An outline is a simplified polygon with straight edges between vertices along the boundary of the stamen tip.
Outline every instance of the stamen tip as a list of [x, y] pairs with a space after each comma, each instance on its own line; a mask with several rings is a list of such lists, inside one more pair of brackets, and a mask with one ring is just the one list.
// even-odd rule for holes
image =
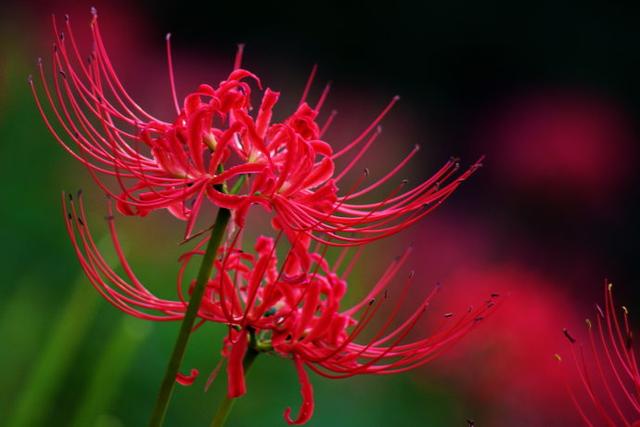
[[563, 359], [562, 358], [559, 354], [555, 353], [557, 354], [554, 354], [554, 358], [559, 362], [562, 362]]
[[567, 328], [563, 328], [562, 333], [563, 331], [564, 336], [568, 339], [571, 344], [572, 344], [576, 343], [576, 339], [568, 332]]
[[392, 102], [396, 102], [400, 100], [400, 96], [399, 95], [395, 95], [392, 100], [394, 101]]
[[97, 17], [98, 15], [98, 13], [96, 7], [92, 6], [90, 9], [90, 12], [92, 16]]
[[169, 41], [171, 38], [171, 34], [172, 36], [171, 32], [168, 32], [165, 37], [166, 41]]
[[65, 22], [69, 22], [70, 19], [69, 14], [65, 14], [64, 17]]
[[29, 83], [30, 85], [33, 84], [33, 77], [30, 73], [27, 78], [28, 85]]

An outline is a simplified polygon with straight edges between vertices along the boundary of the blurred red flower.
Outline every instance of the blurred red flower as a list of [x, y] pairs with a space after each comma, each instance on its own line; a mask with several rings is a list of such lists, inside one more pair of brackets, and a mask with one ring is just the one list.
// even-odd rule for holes
[[609, 200], [624, 188], [625, 181], [632, 170], [635, 149], [630, 124], [618, 106], [598, 95], [566, 90], [547, 90], [533, 95], [515, 96], [490, 115], [484, 127], [485, 137], [489, 142], [489, 152], [497, 179], [501, 183], [557, 201], [573, 200], [593, 207], [604, 206], [603, 200]]

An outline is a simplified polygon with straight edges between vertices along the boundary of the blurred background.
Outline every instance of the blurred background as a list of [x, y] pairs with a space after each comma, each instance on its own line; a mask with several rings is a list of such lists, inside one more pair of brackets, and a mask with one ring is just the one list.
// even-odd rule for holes
[[[107, 206], [87, 172], [54, 142], [39, 117], [26, 82], [40, 56], [48, 59], [53, 39], [49, 15], [69, 13], [76, 28], [87, 35], [90, 5], [98, 7], [104, 38], [118, 72], [135, 99], [154, 114], [170, 118], [171, 104], [164, 52], [164, 33], [172, 32], [178, 92], [182, 96], [202, 82], [216, 83], [230, 71], [236, 43], [246, 42], [245, 67], [259, 74], [266, 86], [283, 92], [283, 116], [299, 97], [313, 63], [319, 63], [318, 82], [311, 96], [317, 97], [325, 81], [334, 81], [326, 110], [336, 109], [339, 116], [326, 138], [337, 147], [359, 133], [394, 94], [403, 99], [383, 123], [384, 132], [365, 165], [379, 174], [416, 144], [423, 147], [408, 176], [417, 179], [429, 177], [450, 156], [460, 156], [466, 165], [486, 153], [485, 166], [425, 222], [389, 242], [372, 246], [351, 287], [365, 290], [386, 264], [412, 240], [417, 248], [410, 262], [416, 269], [421, 292], [441, 282], [444, 287], [432, 309], [435, 315], [476, 304], [493, 291], [506, 296], [502, 309], [451, 351], [420, 370], [401, 375], [332, 381], [313, 376], [317, 407], [309, 426], [467, 426], [467, 418], [479, 426], [579, 426], [574, 410], [557, 380], [562, 372], [551, 356], [567, 350], [561, 331], [566, 325], [582, 337], [582, 321], [602, 299], [603, 280], [612, 279], [617, 297], [634, 311], [640, 301], [637, 255], [640, 236], [637, 162], [640, 92], [639, 7], [597, 2], [444, 2], [347, 5], [341, 4], [211, 2], [207, 4], [106, 1], [81, 2], [5, 1], [0, 6], [0, 172], [2, 182], [0, 320], [0, 426], [145, 426], [179, 325], [153, 324], [126, 317], [100, 298], [81, 273], [64, 229], [59, 193], [84, 188], [96, 235], [106, 234], [101, 220]], [[141, 278], [169, 297], [173, 289], [183, 225], [160, 212], [145, 221], [118, 218], [129, 259]], [[284, 407], [299, 405], [299, 390], [292, 363], [267, 356], [250, 372], [248, 395], [236, 404], [229, 426], [280, 426]], [[166, 426], [207, 426], [225, 387], [222, 376], [206, 394], [201, 377], [192, 387], [177, 387]], [[183, 367], [207, 373], [218, 363], [223, 328], [210, 325], [193, 336]]]

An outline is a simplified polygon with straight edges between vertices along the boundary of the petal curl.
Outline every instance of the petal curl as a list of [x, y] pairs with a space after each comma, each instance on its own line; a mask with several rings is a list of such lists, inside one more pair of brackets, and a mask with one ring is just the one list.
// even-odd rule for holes
[[313, 389], [301, 358], [297, 355], [295, 355], [294, 360], [301, 387], [301, 393], [303, 401], [296, 419], [294, 421], [290, 416], [292, 411], [291, 407], [286, 408], [284, 415], [286, 422], [290, 425], [301, 425], [306, 423], [313, 416], [314, 406]]

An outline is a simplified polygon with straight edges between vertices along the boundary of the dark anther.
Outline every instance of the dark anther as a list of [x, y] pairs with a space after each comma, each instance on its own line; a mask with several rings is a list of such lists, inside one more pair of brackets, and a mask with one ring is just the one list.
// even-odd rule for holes
[[64, 16], [65, 22], [69, 22], [70, 16], [69, 18], [69, 14], [65, 14]]
[[63, 70], [59, 70], [59, 74], [60, 74], [62, 78], [66, 79], [66, 74]]
[[71, 193], [69, 193], [68, 196], [69, 200], [72, 201], [73, 201], [73, 197]]
[[389, 295], [389, 293], [388, 289], [385, 289], [384, 294], [384, 299], [388, 299]]
[[375, 302], [375, 298], [373, 298], [369, 300], [368, 305], [370, 306], [374, 304]]
[[468, 419], [466, 419], [467, 423], [468, 423], [468, 427], [475, 427], [475, 421]]
[[33, 83], [33, 76], [31, 75], [29, 75], [27, 79], [28, 83], [31, 84]]
[[64, 41], [65, 36], [64, 33], [65, 32], [61, 32], [59, 36], [60, 40], [63, 41]]
[[492, 293], [491, 296], [492, 298], [496, 298], [500, 296], [500, 294], [498, 293]]
[[114, 216], [112, 215], [108, 215], [104, 217], [106, 219], [104, 220], [110, 221], [114, 220]]
[[415, 275], [415, 270], [411, 270], [413, 271], [410, 271], [409, 275], [409, 279], [412, 279]]
[[450, 318], [454, 316], [454, 314], [450, 312], [449, 313], [445, 313], [444, 316], [446, 318]]
[[54, 53], [57, 53], [58, 48], [56, 43], [54, 43], [53, 46]]
[[69, 220], [72, 220], [72, 214], [70, 213], [67, 214]]
[[369, 174], [370, 172], [368, 168], [364, 168], [364, 174], [365, 176], [369, 176]]
[[476, 322], [482, 321], [484, 318], [484, 316], [478, 316], [473, 320]]
[[404, 185], [408, 184], [409, 180], [408, 182], [408, 178], [407, 180], [406, 178], [402, 180], [402, 184]]
[[78, 216], [77, 220], [79, 224], [79, 225], [83, 226], [85, 225], [81, 218], [79, 217]]
[[81, 190], [80, 188], [77, 192], [77, 197], [80, 198], [82, 196], [83, 192], [82, 188]]
[[568, 340], [573, 344], [576, 342], [575, 338], [570, 334], [566, 328], [563, 328], [563, 333]]
[[79, 138], [80, 136], [78, 132], [77, 131], [73, 131], [72, 134], [75, 138]]

